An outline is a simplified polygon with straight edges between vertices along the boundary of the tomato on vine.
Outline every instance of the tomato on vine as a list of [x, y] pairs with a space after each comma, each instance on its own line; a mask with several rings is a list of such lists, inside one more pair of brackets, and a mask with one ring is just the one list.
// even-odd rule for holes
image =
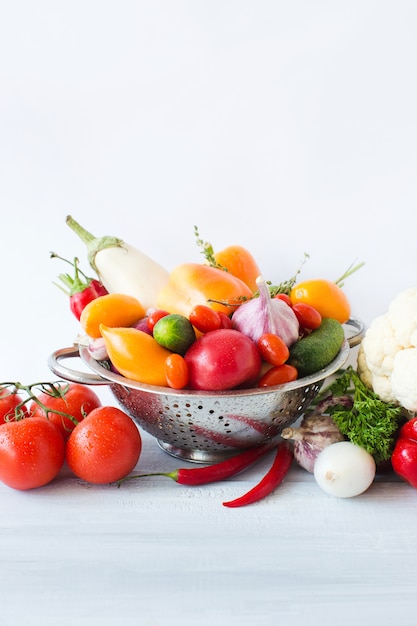
[[29, 411], [32, 416], [48, 418], [60, 431], [65, 440], [67, 439], [77, 423], [82, 420], [94, 409], [101, 406], [101, 402], [97, 394], [88, 386], [76, 383], [59, 383], [49, 386], [44, 386], [42, 391], [38, 392], [35, 399], [33, 399], [29, 406]]
[[28, 490], [46, 485], [56, 477], [64, 464], [65, 456], [65, 443], [63, 437], [53, 423], [43, 417], [28, 417], [5, 423], [0, 426], [0, 480], [10, 487], [19, 490]]
[[23, 402], [23, 397], [18, 393], [16, 388], [0, 387], [0, 424], [13, 420], [16, 416], [16, 412], [23, 416], [27, 415], [27, 410], [25, 405]]
[[103, 484], [115, 482], [125, 477], [133, 470], [139, 459], [142, 447], [142, 441], [138, 428], [131, 418], [122, 410], [111, 406], [103, 406], [95, 409], [74, 428], [67, 441], [66, 450], [66, 458], [68, 465], [76, 476], [87, 482], [95, 484]]

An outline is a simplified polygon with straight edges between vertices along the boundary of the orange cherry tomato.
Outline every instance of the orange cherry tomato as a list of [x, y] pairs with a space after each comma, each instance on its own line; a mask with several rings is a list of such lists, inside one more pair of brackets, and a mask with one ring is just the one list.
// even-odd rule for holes
[[293, 306], [300, 302], [308, 304], [317, 310], [322, 317], [333, 318], [343, 324], [349, 320], [351, 311], [350, 304], [346, 295], [338, 285], [330, 280], [320, 279], [313, 279], [304, 281], [294, 286], [290, 295]]
[[93, 338], [98, 338], [101, 336], [100, 329], [101, 324], [111, 327], [130, 326], [145, 316], [145, 310], [141, 303], [135, 298], [128, 295], [116, 293], [111, 293], [96, 298], [86, 305], [81, 314], [80, 321], [82, 328], [87, 335]]
[[265, 333], [258, 339], [257, 346], [263, 360], [275, 366], [283, 365], [289, 357], [289, 349], [283, 340], [279, 336], [272, 333]]
[[172, 353], [165, 359], [165, 373], [168, 386], [174, 389], [182, 389], [187, 386], [189, 378], [188, 366], [183, 356], [178, 353]]
[[265, 372], [258, 382], [258, 387], [266, 387], [273, 386], [286, 383], [291, 382], [296, 380], [298, 376], [298, 372], [296, 368], [290, 365], [285, 363], [285, 364], [277, 366], [271, 368]]

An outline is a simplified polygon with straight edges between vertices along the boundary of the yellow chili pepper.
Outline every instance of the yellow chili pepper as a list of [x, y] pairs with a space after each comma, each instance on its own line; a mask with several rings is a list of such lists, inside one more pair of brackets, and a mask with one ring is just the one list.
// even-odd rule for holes
[[111, 362], [118, 372], [129, 379], [150, 385], [167, 386], [167, 381], [165, 373], [165, 363], [168, 356], [173, 353], [157, 343], [152, 336], [133, 327], [127, 327], [111, 328], [101, 324], [100, 329]]
[[145, 316], [145, 310], [141, 303], [135, 298], [128, 295], [116, 293], [111, 293], [99, 297], [88, 303], [81, 313], [80, 322], [85, 333], [92, 338], [98, 338], [101, 336], [100, 331], [100, 323], [111, 327], [126, 326], [131, 326], [140, 319]]
[[188, 263], [177, 266], [171, 273], [168, 283], [160, 290], [158, 298], [158, 307], [173, 313], [177, 313], [188, 317], [194, 306], [198, 304], [204, 304], [210, 306], [217, 311], [221, 311], [229, 315], [245, 300], [252, 298], [253, 294], [249, 286], [239, 278], [228, 272], [212, 266], [194, 263]]

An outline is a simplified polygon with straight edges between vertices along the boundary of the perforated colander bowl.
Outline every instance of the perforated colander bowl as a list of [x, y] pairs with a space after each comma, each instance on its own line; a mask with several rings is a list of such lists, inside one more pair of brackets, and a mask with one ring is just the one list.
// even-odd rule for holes
[[[141, 384], [110, 371], [104, 363], [97, 362], [83, 345], [58, 350], [51, 355], [48, 362], [51, 370], [63, 379], [89, 385], [108, 385], [120, 406], [134, 419], [140, 428], [154, 436], [163, 450], [174, 456], [196, 462], [213, 462], [245, 448], [252, 447], [278, 438], [282, 430], [300, 417], [320, 390], [325, 380], [343, 366], [348, 359], [350, 348], [359, 342], [360, 330], [352, 338], [346, 339], [337, 357], [325, 368], [312, 375], [293, 382], [273, 387], [215, 392], [207, 391], [178, 390]], [[69, 368], [63, 361], [78, 356], [87, 367], [87, 373]]]

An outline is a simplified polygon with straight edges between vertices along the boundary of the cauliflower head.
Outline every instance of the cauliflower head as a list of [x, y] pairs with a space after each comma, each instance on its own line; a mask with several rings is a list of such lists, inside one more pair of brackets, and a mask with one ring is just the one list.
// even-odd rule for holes
[[399, 405], [411, 412], [417, 412], [417, 288], [411, 288], [398, 294], [390, 304], [386, 313], [374, 319], [366, 332], [359, 349], [357, 363], [357, 371], [362, 381], [380, 397], [383, 401]]

